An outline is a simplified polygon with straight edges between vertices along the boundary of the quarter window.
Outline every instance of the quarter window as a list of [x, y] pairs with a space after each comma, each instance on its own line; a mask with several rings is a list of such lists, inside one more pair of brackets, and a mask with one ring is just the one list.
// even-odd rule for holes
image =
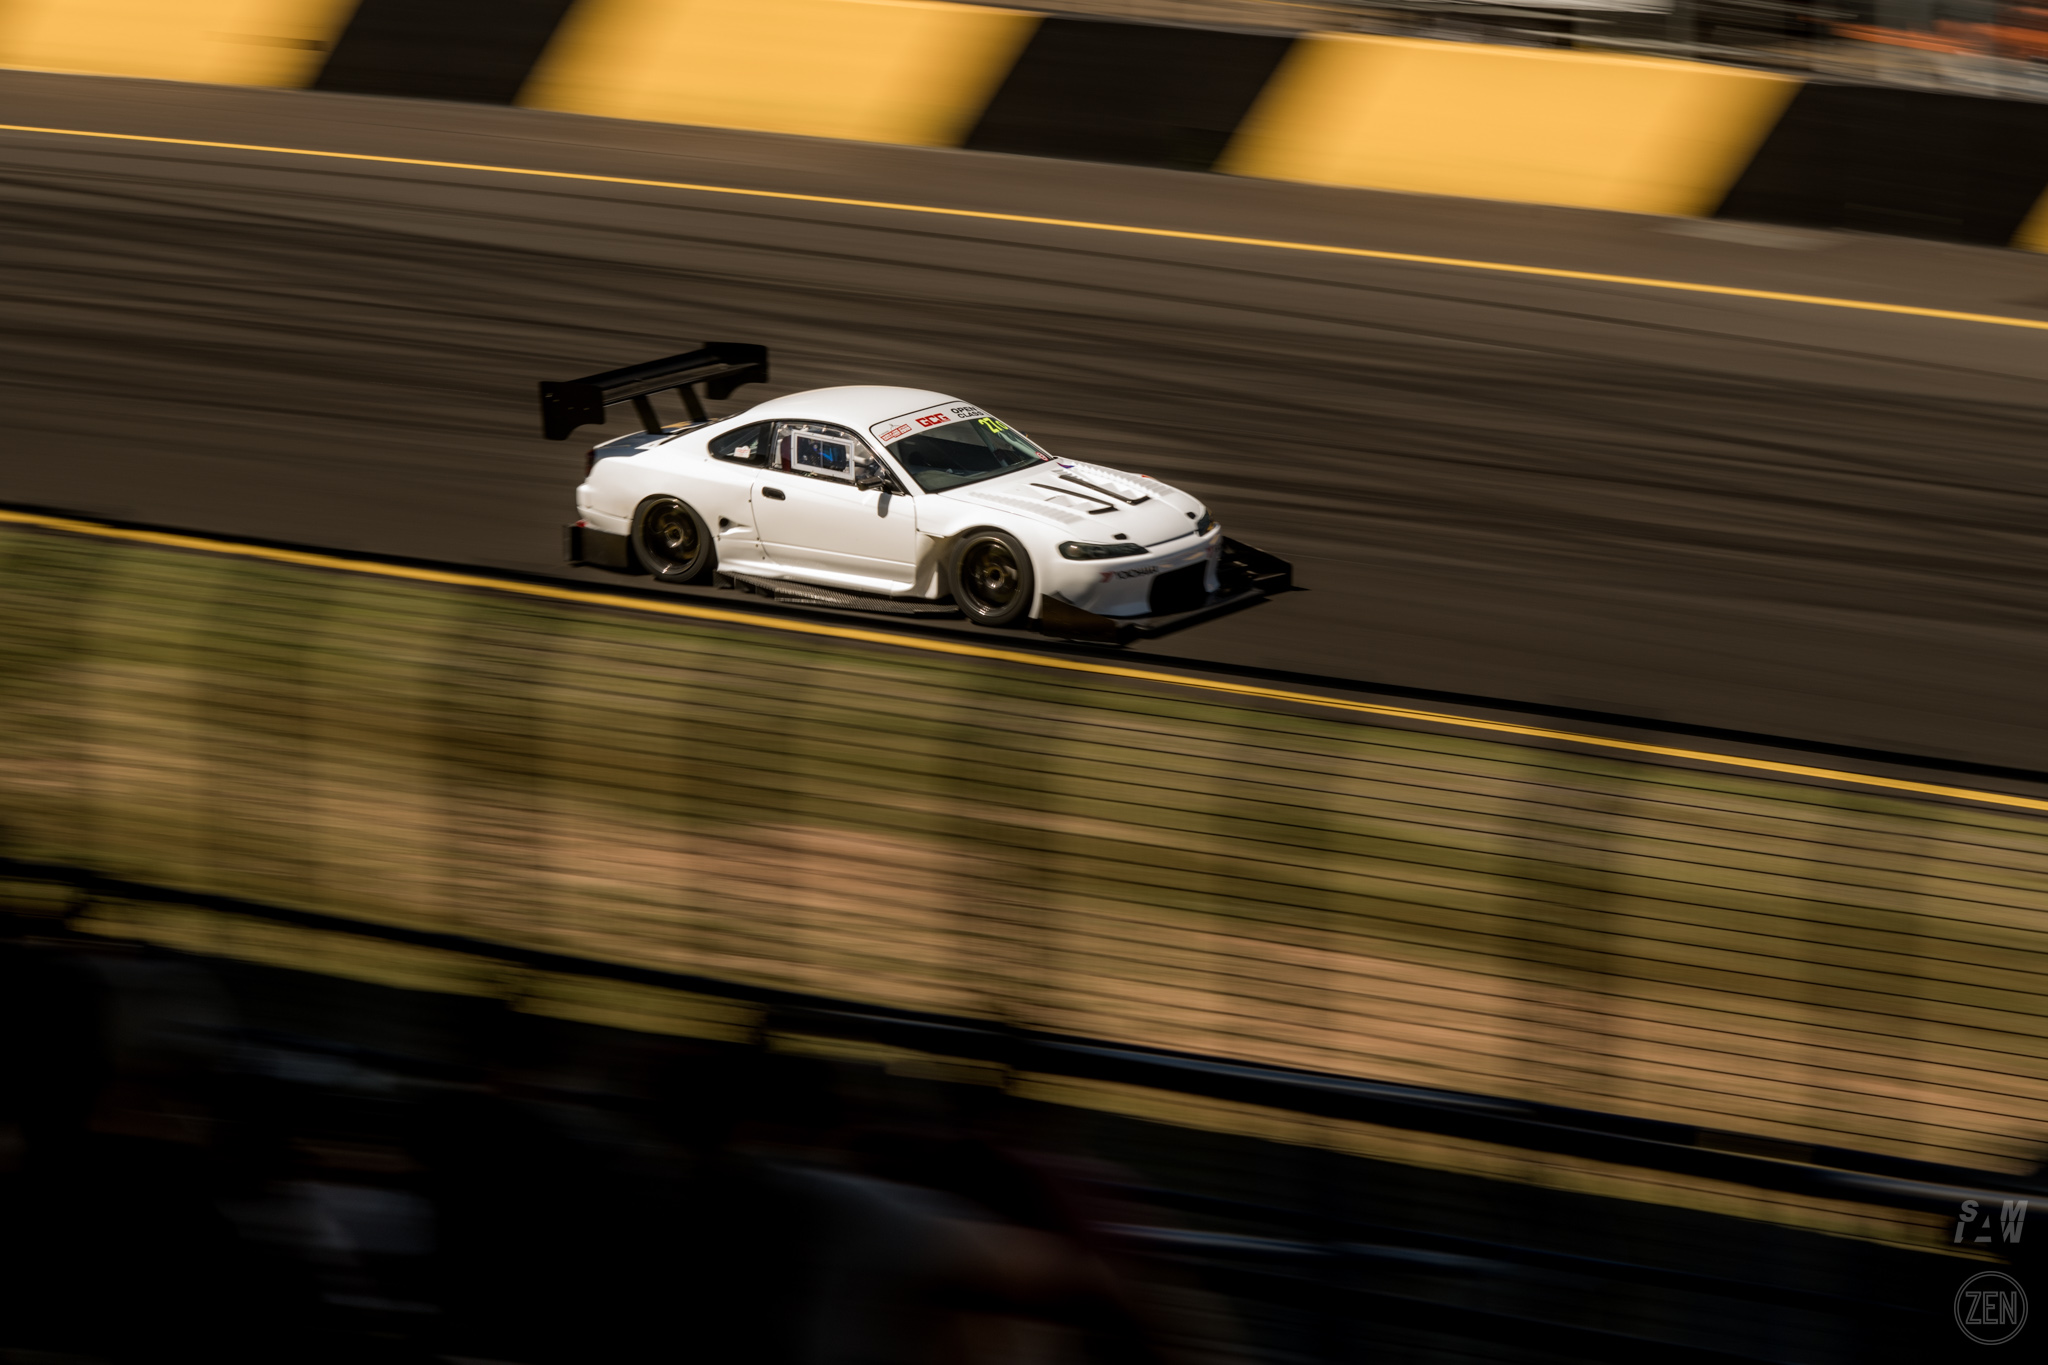
[[738, 427], [712, 438], [708, 444], [709, 451], [714, 458], [753, 466], [768, 466], [771, 462], [771, 423], [759, 422]]

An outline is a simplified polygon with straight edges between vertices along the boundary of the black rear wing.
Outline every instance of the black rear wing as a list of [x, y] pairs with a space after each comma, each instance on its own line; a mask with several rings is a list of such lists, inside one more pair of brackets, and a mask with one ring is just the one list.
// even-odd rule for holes
[[740, 385], [769, 380], [767, 347], [753, 344], [712, 342], [690, 352], [569, 381], [543, 381], [538, 384], [544, 433], [549, 440], [562, 440], [583, 424], [604, 424], [608, 406], [630, 401], [645, 430], [658, 435], [662, 430], [648, 395], [671, 387], [680, 391], [693, 422], [708, 420], [694, 385], [703, 383], [710, 399], [723, 399]]

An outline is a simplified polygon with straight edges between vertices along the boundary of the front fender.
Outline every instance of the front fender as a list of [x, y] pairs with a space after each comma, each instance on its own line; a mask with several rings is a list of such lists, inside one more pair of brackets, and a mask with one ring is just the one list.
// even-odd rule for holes
[[[1049, 565], [1058, 560], [1057, 546], [1062, 536], [1058, 531], [1019, 516], [1007, 516], [986, 507], [954, 505], [929, 526], [921, 508], [918, 525], [928, 551], [920, 564], [918, 576], [919, 592], [923, 592], [928, 581], [932, 596], [949, 595], [952, 587], [947, 575], [953, 547], [963, 535], [976, 530], [993, 529], [1009, 534], [1023, 546], [1030, 561], [1035, 581], [1042, 584], [1047, 578]], [[1038, 592], [1034, 592], [1031, 619], [1038, 616]]]

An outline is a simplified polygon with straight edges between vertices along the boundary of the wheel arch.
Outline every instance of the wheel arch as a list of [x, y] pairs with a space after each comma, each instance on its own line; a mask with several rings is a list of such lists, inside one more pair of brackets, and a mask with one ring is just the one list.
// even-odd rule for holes
[[[694, 502], [681, 494], [657, 489], [646, 493], [634, 503], [628, 522], [629, 552], [643, 569], [657, 580], [678, 583], [698, 583], [709, 577], [718, 562], [717, 535]], [[689, 560], [673, 569], [665, 569], [652, 554], [655, 550], [645, 541], [646, 519], [651, 510], [663, 503], [675, 503], [695, 529], [690, 538], [699, 548]]]

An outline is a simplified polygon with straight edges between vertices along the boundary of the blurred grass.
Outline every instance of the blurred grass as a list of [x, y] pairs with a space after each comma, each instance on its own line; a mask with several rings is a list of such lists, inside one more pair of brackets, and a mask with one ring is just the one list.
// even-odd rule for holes
[[178, 886], [600, 958], [1158, 1046], [1701, 1123], [1798, 1144], [1826, 1143], [2011, 1169], [2031, 1162], [2048, 1118], [2048, 1041], [2043, 1032], [2048, 823], [2024, 817], [1385, 726], [1065, 674], [17, 529], [0, 529], [0, 850]]

